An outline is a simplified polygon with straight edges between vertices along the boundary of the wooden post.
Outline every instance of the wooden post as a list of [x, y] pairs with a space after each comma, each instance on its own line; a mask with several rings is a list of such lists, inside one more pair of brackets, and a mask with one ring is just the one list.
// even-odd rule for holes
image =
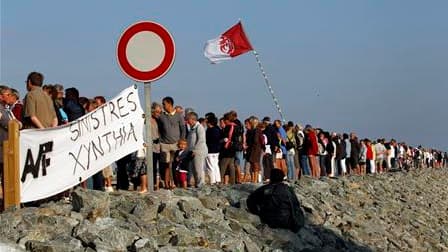
[[19, 124], [16, 120], [11, 120], [8, 125], [8, 140], [3, 143], [4, 149], [3, 147], [4, 169], [4, 189], [3, 193], [4, 197], [4, 209], [15, 207], [16, 209], [20, 208], [20, 195], [19, 160]]

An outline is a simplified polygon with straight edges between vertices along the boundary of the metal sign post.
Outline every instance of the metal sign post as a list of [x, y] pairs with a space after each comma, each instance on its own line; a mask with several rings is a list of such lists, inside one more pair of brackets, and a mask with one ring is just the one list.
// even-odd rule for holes
[[117, 45], [117, 60], [120, 67], [124, 74], [130, 78], [138, 82], [144, 83], [145, 107], [145, 127], [146, 135], [145, 139], [146, 147], [146, 157], [148, 186], [150, 192], [154, 191], [154, 175], [153, 171], [157, 168], [153, 166], [153, 142], [151, 132], [152, 127], [151, 122], [152, 115], [151, 110], [151, 82], [160, 78], [166, 74], [170, 69], [174, 61], [175, 55], [175, 46], [174, 41], [170, 33], [161, 25], [157, 23], [149, 21], [142, 21], [129, 26], [122, 34]]
[[145, 107], [145, 127], [146, 137], [145, 141], [146, 145], [146, 164], [147, 162], [146, 170], [148, 182], [149, 191], [152, 192], [154, 191], [154, 177], [153, 170], [157, 168], [153, 166], [153, 144], [151, 128], [152, 128], [151, 121], [152, 114], [151, 111], [151, 82], [145, 82], [144, 85]]

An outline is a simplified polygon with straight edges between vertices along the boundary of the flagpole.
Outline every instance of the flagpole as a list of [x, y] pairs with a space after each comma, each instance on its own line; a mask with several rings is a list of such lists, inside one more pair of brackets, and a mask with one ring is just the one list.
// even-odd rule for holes
[[280, 116], [283, 123], [285, 124], [286, 122], [278, 100], [275, 95], [272, 87], [269, 82], [266, 72], [265, 72], [263, 67], [259, 58], [259, 54], [255, 51], [257, 50], [252, 50], [253, 54], [254, 54], [259, 67], [265, 81], [265, 83], [272, 98], [274, 102], [274, 104]]

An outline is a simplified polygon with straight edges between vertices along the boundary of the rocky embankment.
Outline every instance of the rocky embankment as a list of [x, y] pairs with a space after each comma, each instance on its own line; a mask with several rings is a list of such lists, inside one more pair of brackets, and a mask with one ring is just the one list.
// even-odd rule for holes
[[71, 204], [60, 202], [47, 203], [37, 208], [24, 208], [17, 211], [0, 214], [0, 251], [220, 251], [448, 251], [448, 170], [429, 169], [404, 173], [399, 172], [372, 176], [317, 180], [306, 178], [293, 185], [306, 214], [306, 225], [297, 235], [285, 230], [274, 230], [260, 223], [259, 218], [246, 211], [246, 197], [258, 186], [248, 184], [225, 187], [207, 187], [200, 190], [162, 190], [152, 194], [140, 195], [134, 192], [121, 192], [107, 193], [92, 191], [76, 190]]

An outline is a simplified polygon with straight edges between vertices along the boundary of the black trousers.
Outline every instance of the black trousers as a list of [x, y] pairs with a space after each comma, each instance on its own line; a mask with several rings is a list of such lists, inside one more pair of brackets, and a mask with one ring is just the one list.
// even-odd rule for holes
[[262, 159], [263, 171], [264, 179], [270, 179], [271, 170], [275, 168], [274, 167], [273, 156], [270, 154], [265, 154]]
[[117, 189], [122, 190], [128, 190], [129, 188], [129, 182], [128, 169], [132, 162], [132, 154], [130, 154], [116, 161], [117, 167]]
[[93, 182], [93, 190], [97, 190], [104, 191], [104, 179], [102, 170], [92, 176]]

